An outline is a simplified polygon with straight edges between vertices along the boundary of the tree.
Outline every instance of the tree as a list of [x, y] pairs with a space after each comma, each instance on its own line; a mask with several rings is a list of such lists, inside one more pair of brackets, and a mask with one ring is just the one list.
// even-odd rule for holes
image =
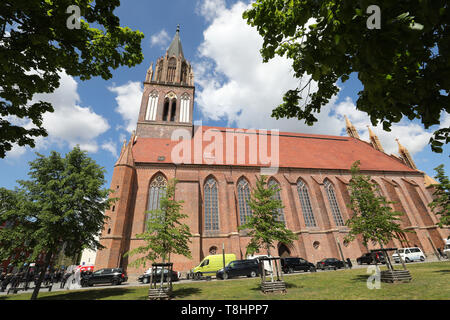
[[270, 255], [270, 249], [273, 248], [273, 243], [276, 241], [287, 244], [291, 244], [297, 237], [291, 230], [287, 229], [284, 222], [279, 220], [279, 209], [283, 208], [282, 202], [274, 197], [279, 190], [276, 184], [269, 186], [267, 183], [267, 177], [263, 175], [257, 178], [256, 188], [252, 190], [251, 197], [248, 203], [252, 211], [252, 215], [248, 219], [245, 224], [239, 226], [239, 230], [248, 230], [248, 235], [251, 239], [247, 247], [247, 253], [252, 254], [262, 249], [267, 250], [267, 254]]
[[49, 266], [52, 259], [64, 245], [64, 253], [69, 256], [73, 256], [79, 253], [83, 248], [98, 249], [104, 248], [96, 238], [103, 228], [105, 218], [104, 213], [116, 199], [108, 199], [110, 190], [101, 188], [105, 184], [104, 169], [100, 167], [77, 146], [63, 158], [56, 152], [52, 152], [48, 157], [38, 154], [38, 158], [30, 162], [30, 180], [17, 182], [21, 185], [19, 190], [13, 193], [7, 192], [12, 200], [15, 196], [17, 204], [1, 211], [0, 220], [0, 225], [6, 221], [11, 221], [12, 227], [0, 229], [0, 258], [5, 259], [13, 255], [21, 247], [31, 251], [25, 262], [35, 262], [40, 253], [45, 255], [41, 272], [31, 299], [36, 299], [46, 270]]
[[434, 199], [429, 205], [429, 206], [435, 214], [440, 216], [440, 220], [438, 224], [441, 227], [450, 225], [450, 182], [449, 178], [445, 174], [444, 169], [444, 165], [442, 164], [434, 169], [437, 173], [435, 177], [439, 182], [439, 184], [433, 184], [434, 190], [433, 195]]
[[347, 206], [352, 210], [353, 216], [345, 223], [350, 229], [349, 234], [345, 237], [345, 241], [353, 241], [357, 235], [361, 235], [363, 245], [367, 247], [369, 242], [377, 242], [383, 249], [383, 244], [387, 244], [392, 238], [397, 238], [397, 234], [405, 232], [396, 221], [402, 220], [399, 218], [403, 213], [393, 211], [390, 206], [393, 202], [387, 201], [385, 197], [381, 195], [376, 184], [371, 182], [371, 177], [360, 174], [359, 161], [356, 161], [351, 168], [352, 178], [349, 184], [350, 198], [350, 204]]
[[[298, 87], [288, 91], [283, 98], [283, 103], [273, 110], [272, 118], [297, 118], [312, 126], [317, 120], [313, 113], [317, 112], [339, 92], [338, 80], [344, 82], [355, 72], [363, 86], [356, 104], [357, 109], [368, 114], [373, 125], [382, 123], [384, 130], [389, 131], [392, 123], [397, 123], [404, 117], [420, 120], [426, 129], [438, 124], [443, 111], [450, 112], [450, 82], [447, 77], [450, 72], [450, 34], [449, 30], [450, 10], [448, 0], [418, 1], [364, 0], [358, 1], [346, 0], [342, 1], [290, 0], [258, 0], [242, 15], [249, 25], [256, 27], [264, 41], [261, 54], [265, 63], [279, 54], [293, 60], [292, 66], [296, 78], [310, 77], [308, 81], [300, 82]], [[430, 140], [432, 150], [441, 153], [443, 143], [450, 142], [450, 127], [438, 129]], [[310, 91], [312, 81], [318, 81], [318, 92]], [[378, 18], [380, 23], [380, 29], [374, 24]], [[300, 105], [304, 93], [305, 101]]]
[[147, 261], [156, 261], [161, 259], [163, 263], [170, 262], [170, 254], [179, 254], [191, 259], [191, 253], [189, 247], [191, 235], [189, 228], [186, 224], [182, 224], [181, 221], [189, 216], [180, 212], [183, 201], [175, 201], [175, 189], [177, 182], [176, 178], [168, 181], [166, 192], [160, 201], [160, 209], [149, 211], [146, 213], [151, 213], [147, 222], [147, 229], [141, 234], [136, 235], [136, 238], [144, 241], [145, 245], [139, 247], [127, 252], [124, 256], [142, 255], [130, 264], [136, 266], [142, 265], [145, 267]]
[[[42, 117], [45, 112], [54, 112], [51, 103], [39, 101], [30, 105], [30, 101], [35, 93], [52, 93], [60, 84], [59, 72], [63, 70], [69, 75], [79, 77], [83, 81], [95, 76], [101, 76], [104, 80], [112, 78], [111, 70], [124, 65], [130, 67], [142, 62], [141, 41], [144, 36], [141, 32], [120, 26], [119, 19], [113, 12], [120, 4], [120, 0], [60, 0], [56, 1], [42, 0], [29, 1], [25, 0], [2, 0], [0, 4], [0, 73], [0, 158], [4, 158], [7, 151], [11, 150], [13, 144], [35, 146], [34, 137], [47, 136]], [[76, 16], [78, 8], [82, 18], [78, 29]], [[32, 120], [29, 126], [26, 119]]]

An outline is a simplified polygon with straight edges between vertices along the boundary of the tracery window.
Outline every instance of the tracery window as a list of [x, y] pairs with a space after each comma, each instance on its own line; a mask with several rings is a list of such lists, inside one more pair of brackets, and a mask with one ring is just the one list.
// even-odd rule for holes
[[[147, 211], [150, 211], [160, 209], [160, 204], [161, 198], [165, 196], [167, 187], [167, 181], [163, 175], [161, 174], [157, 174], [153, 179], [150, 184], [149, 189], [149, 196], [148, 200]], [[146, 215], [146, 222], [151, 217], [153, 213], [151, 212], [147, 212]]]
[[204, 212], [205, 230], [210, 231], [219, 230], [219, 223], [218, 200], [218, 193], [217, 182], [214, 178], [210, 177], [205, 183], [204, 188]]
[[302, 180], [298, 180], [297, 185], [297, 189], [300, 202], [302, 209], [304, 219], [306, 227], [317, 227], [313, 212], [310, 200], [308, 189], [306, 185]]
[[[270, 187], [275, 186], [278, 190], [274, 196], [274, 199], [279, 200], [281, 201], [281, 197], [280, 190], [281, 190], [280, 186], [276, 180], [274, 179], [270, 179], [268, 183], [269, 188]], [[284, 212], [283, 208], [280, 208], [276, 211], [278, 211], [278, 215], [277, 220], [285, 223], [285, 219]]]
[[247, 180], [243, 178], [241, 178], [238, 182], [237, 186], [238, 202], [239, 211], [240, 223], [242, 225], [246, 223], [248, 218], [248, 217], [252, 215], [252, 211], [249, 205], [248, 206], [248, 202], [250, 199], [250, 188], [249, 184]]
[[333, 186], [329, 180], [325, 180], [324, 183], [325, 188], [330, 206], [332, 211], [332, 215], [337, 226], [344, 226], [344, 222], [340, 211]]

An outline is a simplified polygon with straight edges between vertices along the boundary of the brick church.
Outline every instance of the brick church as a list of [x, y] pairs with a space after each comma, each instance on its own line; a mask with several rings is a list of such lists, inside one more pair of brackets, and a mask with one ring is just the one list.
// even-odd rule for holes
[[124, 258], [124, 253], [143, 244], [135, 237], [144, 231], [149, 210], [157, 209], [169, 179], [177, 178], [175, 199], [184, 201], [182, 211], [190, 217], [186, 221], [193, 236], [190, 243], [192, 259], [176, 256], [171, 257], [175, 271], [186, 271], [197, 265], [206, 255], [221, 253], [223, 245], [226, 253], [234, 253], [238, 259], [246, 257], [246, 246], [249, 240], [245, 232], [237, 230], [252, 212], [246, 202], [259, 175], [264, 171], [269, 177], [269, 183], [278, 185], [281, 189], [277, 196], [282, 200], [284, 207], [280, 212], [280, 219], [299, 237], [292, 244], [276, 243], [273, 255], [302, 257], [314, 263], [326, 257], [355, 259], [368, 250], [357, 240], [347, 244], [343, 240], [348, 231], [345, 222], [352, 215], [346, 205], [349, 201], [348, 183], [351, 177], [350, 166], [359, 159], [362, 173], [370, 175], [388, 201], [394, 201], [394, 210], [403, 212], [402, 227], [413, 231], [399, 235], [400, 240], [395, 239], [388, 245], [393, 247], [420, 246], [427, 255], [433, 255], [434, 249], [443, 247], [443, 239], [450, 235], [449, 229], [435, 226], [438, 220], [426, 205], [432, 201], [432, 179], [417, 169], [407, 149], [399, 143], [399, 156], [386, 154], [376, 135], [369, 128], [370, 142], [361, 140], [354, 126], [346, 119], [348, 137], [212, 127], [206, 127], [193, 122], [193, 114], [195, 89], [193, 68], [184, 56], [178, 30], [165, 55], [149, 68], [144, 83], [144, 90], [136, 130], [129, 141], [125, 141], [114, 169], [111, 186], [114, 192], [111, 196], [120, 199], [105, 213], [109, 218], [101, 235], [101, 242], [106, 248], [97, 252], [96, 269], [107, 267], [124, 267], [130, 276], [141, 274], [146, 269], [127, 266], [134, 257]]

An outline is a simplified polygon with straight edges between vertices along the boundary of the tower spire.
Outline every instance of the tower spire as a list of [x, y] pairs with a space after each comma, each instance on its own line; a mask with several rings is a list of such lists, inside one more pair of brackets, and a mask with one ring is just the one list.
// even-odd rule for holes
[[169, 57], [175, 56], [177, 58], [181, 57], [182, 60], [185, 60], [181, 42], [180, 37], [180, 25], [178, 24], [177, 28], [176, 33], [167, 51], [168, 58]]
[[394, 139], [397, 141], [399, 153], [404, 162], [411, 168], [417, 170], [417, 168], [407, 148], [400, 144], [400, 142], [398, 138]]
[[373, 147], [374, 148], [379, 151], [384, 152], [384, 150], [379, 139], [376, 134], [372, 131], [369, 125], [367, 125], [368, 131], [369, 131], [370, 141]]
[[354, 126], [347, 117], [348, 116], [344, 115], [346, 123], [346, 130], [349, 137], [351, 137], [355, 138], [360, 139], [359, 135], [355, 127]]

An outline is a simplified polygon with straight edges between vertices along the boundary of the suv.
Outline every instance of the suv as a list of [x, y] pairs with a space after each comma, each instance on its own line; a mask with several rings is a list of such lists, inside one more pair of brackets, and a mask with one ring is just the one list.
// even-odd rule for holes
[[240, 276], [255, 277], [260, 274], [258, 261], [255, 259], [248, 260], [236, 260], [231, 262], [224, 268], [219, 270], [216, 274], [216, 278], [225, 280], [232, 277]]
[[377, 252], [367, 253], [363, 254], [362, 256], [356, 259], [358, 265], [367, 264], [379, 263], [384, 264], [385, 262], [385, 258], [383, 252], [379, 251], [375, 251]]
[[[138, 277], [138, 282], [141, 282], [145, 284], [149, 283], [151, 278], [152, 268], [149, 268], [144, 274]], [[156, 276], [155, 274], [154, 281], [159, 282], [161, 281], [161, 267], [157, 267]], [[172, 270], [171, 277], [171, 281], [174, 282], [179, 280], [179, 275], [177, 271]], [[167, 283], [168, 274], [168, 270], [164, 268], [164, 277], [163, 281]]]
[[128, 281], [128, 278], [125, 273], [121, 268], [106, 268], [95, 271], [90, 275], [83, 278], [81, 282], [82, 286], [92, 286], [95, 284], [105, 284], [110, 283], [113, 285], [119, 285], [124, 282]]
[[420, 261], [425, 261], [425, 256], [421, 249], [417, 247], [414, 247], [410, 248], [401, 248], [397, 250], [397, 252], [392, 255], [392, 259], [397, 263], [401, 262], [400, 261], [399, 256], [399, 253], [401, 257], [405, 262]]
[[346, 267], [345, 266], [344, 262], [339, 260], [335, 258], [325, 258], [323, 259], [317, 263], [316, 268], [319, 269], [325, 270], [326, 269], [332, 269], [336, 270], [342, 268]]
[[308, 272], [306, 271], [314, 272], [316, 271], [316, 267], [311, 263], [301, 258], [291, 257], [287, 258], [281, 258], [281, 262], [282, 270], [285, 273], [292, 273], [295, 271], [301, 271]]

